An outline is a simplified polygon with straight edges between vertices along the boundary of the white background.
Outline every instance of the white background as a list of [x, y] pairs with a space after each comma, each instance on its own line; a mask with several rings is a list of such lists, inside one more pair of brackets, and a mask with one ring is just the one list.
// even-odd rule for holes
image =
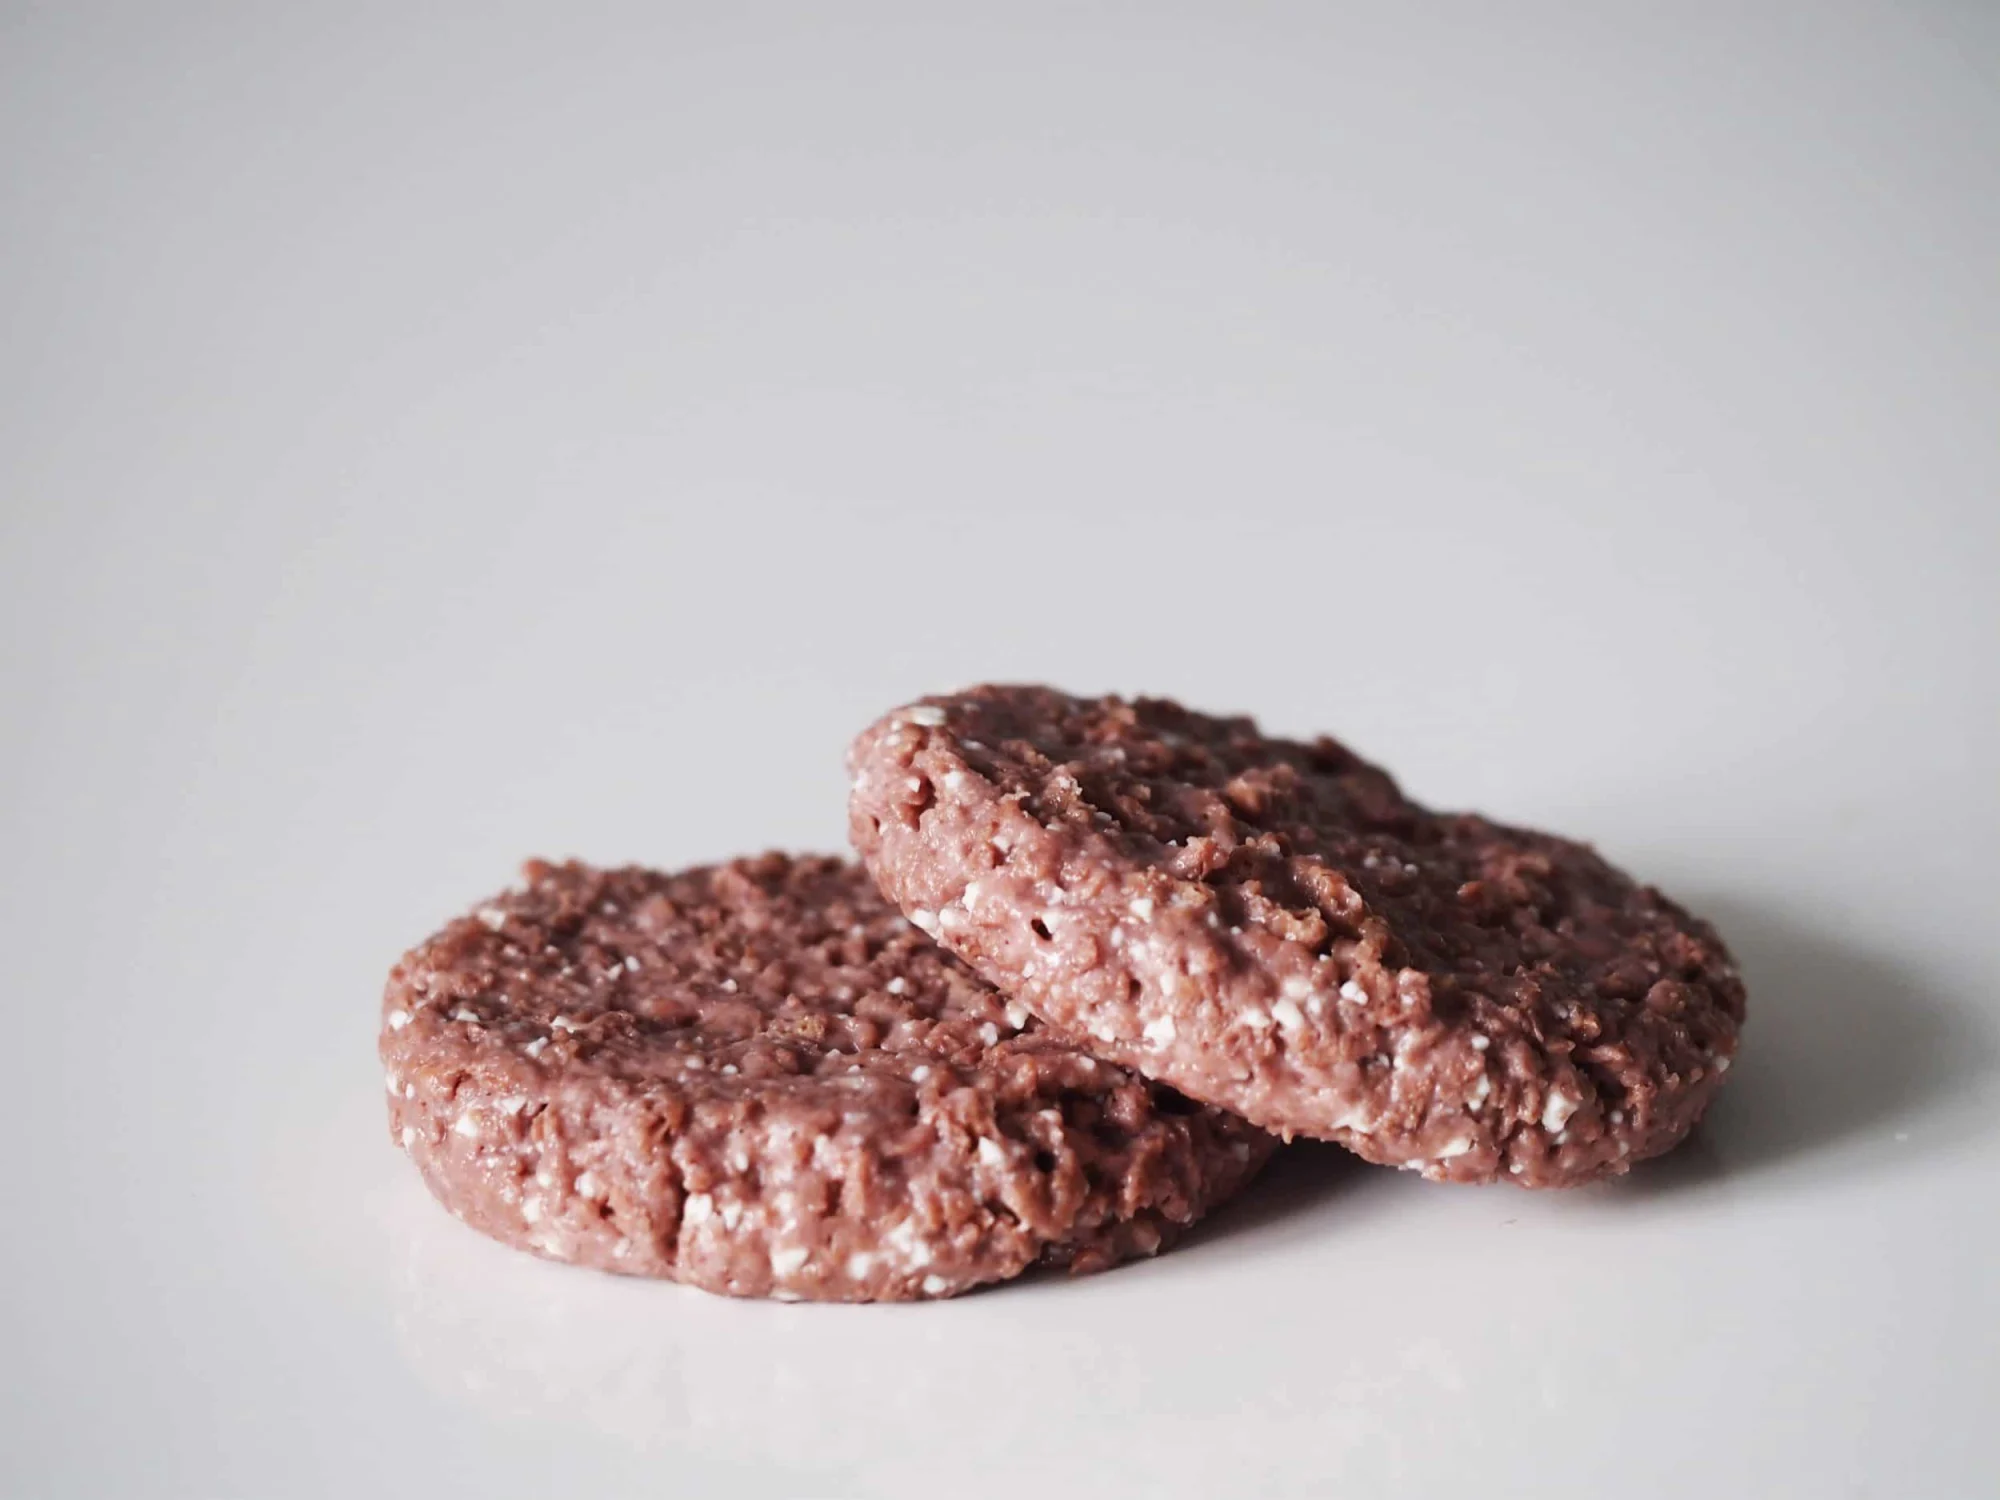
[[[0, 866], [6, 1231], [0, 1237], [0, 1490], [23, 1495], [523, 1494], [1983, 1496], [2000, 1490], [2000, 1001], [2000, 23], [1985, 5], [1193, 6], [88, 7], [0, 5]], [[1621, 1184], [1561, 1195], [1438, 1187], [1303, 1147], [1183, 1250], [1126, 1271], [905, 1309], [751, 1305], [539, 1264], [480, 1241], [431, 1204], [386, 1135], [372, 1037], [392, 958], [539, 852], [670, 864], [842, 841], [845, 739], [890, 704], [985, 677], [1164, 693], [1350, 739], [1429, 798], [1579, 834], [1717, 920], [1746, 963], [1753, 1006], [1740, 1070], [1697, 1141]]]

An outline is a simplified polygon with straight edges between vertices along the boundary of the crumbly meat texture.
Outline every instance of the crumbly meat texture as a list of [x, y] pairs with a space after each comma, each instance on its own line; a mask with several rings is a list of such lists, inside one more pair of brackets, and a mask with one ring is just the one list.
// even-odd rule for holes
[[433, 1194], [473, 1228], [543, 1256], [616, 1272], [667, 1277], [729, 1295], [852, 1301], [944, 1297], [1045, 1264], [1086, 1272], [1156, 1251], [1251, 1177], [1276, 1144], [1267, 1133], [1081, 1052], [984, 984], [908, 924], [851, 861], [774, 855], [676, 874], [530, 863], [521, 886], [452, 923], [397, 964], [386, 989], [380, 1038], [392, 1137], [410, 1155]]
[[851, 837], [885, 894], [983, 977], [1098, 1053], [1275, 1131], [1334, 1139], [1367, 1158], [1439, 1179], [1565, 1186], [1616, 1173], [1679, 1142], [1697, 1122], [1731, 1065], [1746, 1001], [1738, 971], [1713, 929], [1577, 843], [1463, 814], [1435, 814], [1404, 796], [1389, 775], [1328, 738], [1305, 743], [1263, 736], [1250, 719], [1203, 716], [1162, 700], [1080, 699], [1040, 687], [982, 687], [898, 709], [861, 734], [852, 751]]

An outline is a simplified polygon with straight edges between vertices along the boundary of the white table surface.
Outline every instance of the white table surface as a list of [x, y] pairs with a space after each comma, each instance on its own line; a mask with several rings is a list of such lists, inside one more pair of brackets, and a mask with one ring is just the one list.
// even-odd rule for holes
[[[0, 928], [4, 941], [6, 1232], [0, 1235], [0, 1491], [12, 1495], [728, 1495], [1989, 1496], [2000, 1492], [2000, 671], [2000, 12], [1974, 6], [884, 8], [636, 7], [8, 7], [0, 19]], [[676, 865], [769, 846], [839, 846], [847, 735], [907, 696], [991, 677], [1160, 693], [1351, 739], [1424, 796], [1584, 836], [1721, 923], [1752, 983], [1741, 1069], [1695, 1143], [1622, 1183], [1563, 1195], [1438, 1187], [1303, 1146], [1182, 1250], [1130, 1270], [903, 1309], [743, 1304], [536, 1263], [479, 1240], [434, 1206], [386, 1138], [373, 1028], [389, 962], [536, 852]]]

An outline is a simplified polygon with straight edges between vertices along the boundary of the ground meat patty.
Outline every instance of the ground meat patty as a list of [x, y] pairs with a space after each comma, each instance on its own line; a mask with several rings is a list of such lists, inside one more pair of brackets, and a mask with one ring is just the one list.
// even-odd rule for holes
[[1307, 744], [1263, 736], [1248, 718], [1211, 718], [1160, 700], [1080, 699], [1037, 687], [984, 687], [902, 708], [863, 732], [852, 749], [852, 838], [885, 893], [989, 981], [1100, 1054], [1276, 1131], [1335, 1139], [1367, 1158], [1448, 1180], [1567, 1185], [1618, 1172], [1679, 1142], [1696, 1122], [1729, 1069], [1744, 1011], [1744, 986], [1715, 931], [1575, 842], [1415, 805], [1386, 774], [1328, 738]]
[[1154, 1251], [1249, 1179], [1276, 1144], [1264, 1132], [1079, 1051], [994, 992], [910, 926], [850, 861], [772, 855], [674, 874], [530, 863], [523, 886], [455, 921], [396, 965], [386, 990], [381, 1038], [392, 1132], [441, 1202], [472, 1226], [520, 1249], [605, 1270], [673, 1278], [719, 1293], [787, 1299], [862, 1300], [943, 1297], [1044, 1264], [1089, 1271]]

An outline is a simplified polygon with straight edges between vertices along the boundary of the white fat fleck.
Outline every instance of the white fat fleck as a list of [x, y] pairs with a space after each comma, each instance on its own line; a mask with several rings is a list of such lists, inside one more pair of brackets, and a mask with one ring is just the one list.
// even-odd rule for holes
[[1132, 916], [1141, 921], [1149, 921], [1153, 918], [1155, 910], [1154, 903], [1150, 898], [1140, 897], [1131, 901], [1129, 907]]
[[531, 1224], [537, 1223], [543, 1218], [544, 1212], [543, 1206], [539, 1200], [529, 1199], [522, 1202], [521, 1209], [523, 1218]]
[[461, 1007], [452, 1012], [450, 1018], [453, 1022], [470, 1023], [477, 1023], [481, 1020], [477, 1013], [467, 1008]]
[[908, 920], [919, 929], [934, 937], [938, 934], [939, 927], [938, 915], [928, 909], [918, 908], [908, 913]]
[[1561, 1132], [1578, 1107], [1579, 1101], [1558, 1092], [1551, 1092], [1546, 1102], [1541, 1122], [1544, 1129], [1553, 1132]]
[[1509, 1164], [1509, 1171], [1513, 1174], [1520, 1174], [1525, 1170], [1523, 1164], [1519, 1162], [1513, 1162]]
[[1725, 1056], [1715, 1059], [1714, 1066], [1717, 1073], [1727, 1072], [1731, 1064], [1731, 1059]]
[[910, 723], [924, 727], [941, 727], [946, 721], [946, 714], [944, 710], [933, 705], [919, 704], [904, 709], [899, 717]]
[[397, 1009], [389, 1012], [386, 1018], [387, 1023], [391, 1030], [399, 1031], [403, 1029], [409, 1024], [411, 1018], [407, 1010]]
[[926, 1296], [938, 1296], [944, 1294], [949, 1288], [950, 1283], [944, 1278], [935, 1274], [931, 1274], [924, 1277], [920, 1287]]
[[955, 795], [960, 793], [967, 783], [968, 778], [963, 771], [954, 770], [945, 774], [941, 779], [941, 783], [945, 790]]
[[1268, 1029], [1273, 1023], [1270, 1016], [1261, 1010], [1254, 1008], [1247, 1008], [1242, 1014], [1241, 1019], [1244, 1025], [1256, 1030]]
[[884, 1243], [898, 1252], [905, 1265], [911, 1269], [919, 1269], [931, 1263], [934, 1256], [930, 1246], [919, 1238], [916, 1225], [910, 1219], [903, 1219], [892, 1227], [884, 1236]]
[[1163, 1015], [1147, 1023], [1143, 1029], [1142, 1035], [1146, 1041], [1155, 1045], [1164, 1046], [1174, 1041], [1177, 1033], [1176, 1025], [1172, 1017]]
[[475, 914], [478, 920], [490, 930], [498, 930], [505, 925], [506, 914], [497, 907], [481, 907]]
[[635, 955], [628, 955], [624, 960], [624, 967], [628, 972], [637, 973], [642, 967], [640, 959]]
[[803, 1247], [792, 1246], [775, 1248], [770, 1253], [770, 1262], [773, 1273], [780, 1277], [788, 1277], [802, 1268], [808, 1257], [808, 1251]]
[[1300, 976], [1293, 975], [1286, 978], [1282, 986], [1283, 995], [1292, 1000], [1299, 1001], [1307, 998], [1313, 993], [1313, 987], [1310, 981]]
[[525, 1044], [523, 1048], [524, 1054], [530, 1058], [538, 1058], [548, 1045], [548, 1038], [538, 1037]]
[[748, 1171], [750, 1164], [750, 1159], [746, 1148], [739, 1144], [732, 1149], [727, 1158], [729, 1166], [738, 1173], [744, 1173]]
[[587, 1199], [600, 1199], [606, 1196], [606, 1190], [602, 1181], [594, 1172], [587, 1170], [578, 1175], [575, 1182], [575, 1187], [578, 1194]]
[[505, 1097], [495, 1101], [494, 1107], [501, 1112], [510, 1116], [517, 1115], [525, 1108], [529, 1101], [525, 1096], [514, 1095]]
[[887, 993], [891, 995], [900, 996], [906, 993], [908, 986], [906, 979], [899, 976], [889, 980], [886, 986]]
[[1355, 979], [1348, 979], [1341, 984], [1339, 991], [1341, 998], [1355, 1004], [1366, 1004], [1369, 1000], [1369, 996], [1363, 987]]
[[384, 1082], [387, 1092], [391, 1095], [399, 1095], [402, 1090], [402, 1081], [399, 1076], [393, 1073], [386, 1073]]
[[1005, 1013], [1008, 1024], [1016, 1030], [1024, 1029], [1030, 1018], [1030, 1014], [1026, 1007], [1017, 1001], [1008, 1001], [1005, 1007]]
[[629, 1256], [631, 1249], [631, 1243], [625, 1239], [620, 1239], [614, 1245], [611, 1252], [614, 1257], [622, 1259]]
[[406, 1151], [413, 1145], [417, 1135], [415, 1128], [410, 1126], [404, 1126], [401, 1131], [400, 1140], [402, 1146]]
[[1470, 1138], [1460, 1137], [1454, 1139], [1441, 1148], [1437, 1154], [1437, 1159], [1444, 1160], [1465, 1154], [1472, 1150], [1474, 1143]]
[[454, 1133], [467, 1138], [477, 1138], [480, 1134], [480, 1127], [468, 1111], [459, 1115], [455, 1121], [452, 1128]]
[[732, 1231], [738, 1227], [743, 1215], [743, 1208], [740, 1203], [731, 1201], [722, 1205], [719, 1211], [720, 1218], [725, 1228]]
[[1609, 1115], [1610, 1122], [1615, 1125], [1623, 1123], [1625, 1118], [1623, 1109], [1613, 1109]]
[[898, 1242], [902, 1248], [902, 1257], [913, 1270], [921, 1270], [935, 1259], [927, 1241], [916, 1237], [916, 1227], [909, 1219], [895, 1227], [903, 1231]]
[[982, 1042], [989, 1047], [996, 1045], [999, 1039], [999, 1031], [997, 1026], [989, 1022], [981, 1024], [978, 1034]]
[[1490, 1047], [1490, 1038], [1484, 1035], [1474, 1035], [1469, 1042], [1475, 1051], [1484, 1052]]
[[1286, 1030], [1296, 1030], [1303, 1026], [1304, 1017], [1299, 1007], [1290, 998], [1281, 998], [1272, 1005], [1272, 1015], [1280, 1027]]
[[795, 1303], [802, 1300], [802, 1294], [793, 1290], [780, 1288], [772, 1290], [771, 1295], [772, 1300], [784, 1303]]
[[[740, 1072], [738, 1065], [732, 1063], [723, 1065], [719, 1071], [726, 1076], [736, 1076]], [[690, 1059], [689, 1068], [694, 1068], [701, 1059]]]
[[1490, 1081], [1483, 1073], [1476, 1081], [1467, 1099], [1467, 1107], [1476, 1107], [1484, 1103], [1489, 1096], [1491, 1088]]
[[554, 1186], [554, 1176], [547, 1167], [543, 1167], [536, 1172], [534, 1180], [540, 1186], [547, 1188]]
[[1109, 1042], [1116, 1038], [1116, 1030], [1107, 1020], [1099, 1019], [1092, 1023], [1090, 1029], [1092, 1034], [1101, 1041]]
[[873, 1268], [874, 1258], [871, 1254], [864, 1252], [857, 1252], [850, 1255], [846, 1262], [846, 1272], [850, 1279], [859, 1280], [865, 1278]]
[[557, 1016], [550, 1022], [551, 1030], [573, 1033], [581, 1029], [581, 1024], [571, 1018], [563, 1016]]
[[977, 1149], [978, 1160], [985, 1166], [997, 1169], [1005, 1168], [1009, 1163], [1005, 1152], [996, 1142], [989, 1138], [981, 1137]]
[[912, 1069], [909, 1076], [912, 1082], [920, 1084], [928, 1079], [932, 1073], [932, 1069], [926, 1065], [919, 1065]]
[[719, 987], [725, 993], [733, 994], [738, 992], [738, 982], [733, 978], [724, 978]]

